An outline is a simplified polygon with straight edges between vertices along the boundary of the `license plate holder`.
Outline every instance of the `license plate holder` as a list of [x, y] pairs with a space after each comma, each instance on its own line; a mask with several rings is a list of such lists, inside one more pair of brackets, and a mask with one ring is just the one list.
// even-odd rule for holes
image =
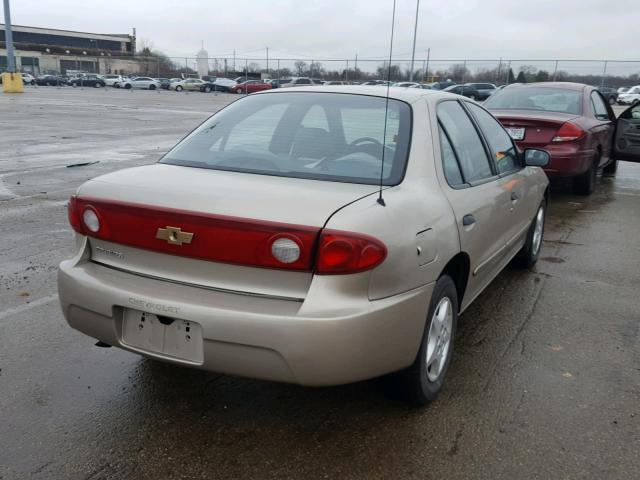
[[525, 136], [525, 128], [506, 127], [506, 129], [511, 138], [515, 140], [523, 140]]
[[167, 317], [160, 317], [154, 314], [133, 309], [125, 308], [123, 318], [122, 343], [135, 349], [199, 364], [203, 364], [203, 338], [201, 325], [195, 322]]

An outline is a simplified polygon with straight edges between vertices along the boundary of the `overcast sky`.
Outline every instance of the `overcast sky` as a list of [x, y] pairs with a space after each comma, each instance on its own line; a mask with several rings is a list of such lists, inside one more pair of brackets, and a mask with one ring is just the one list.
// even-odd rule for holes
[[[320, 58], [382, 58], [388, 55], [392, 6], [392, 0], [176, 0], [80, 0], [11, 0], [13, 24], [104, 33], [128, 33], [136, 26], [138, 38], [150, 41], [155, 48], [173, 56], [194, 56], [203, 40], [210, 56], [230, 54], [235, 48], [239, 56], [264, 56], [265, 47], [270, 47], [270, 56]], [[633, 59], [638, 49], [626, 47], [638, 44], [637, 14], [640, 10], [640, 0], [511, 0], [421, 0], [416, 57], [423, 58], [430, 46], [432, 58], [520, 58]], [[416, 0], [397, 0], [396, 31], [393, 58], [410, 58]]]

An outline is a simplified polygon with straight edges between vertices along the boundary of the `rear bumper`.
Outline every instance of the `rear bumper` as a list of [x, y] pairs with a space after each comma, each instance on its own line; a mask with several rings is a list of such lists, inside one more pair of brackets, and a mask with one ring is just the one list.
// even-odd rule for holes
[[[316, 276], [305, 301], [298, 301], [248, 296], [239, 294], [206, 290], [196, 287], [175, 284], [122, 272], [90, 262], [73, 259], [61, 263], [58, 278], [60, 301], [65, 318], [71, 327], [106, 343], [153, 358], [169, 362], [228, 374], [314, 386], [344, 384], [378, 376], [404, 368], [413, 362], [421, 340], [433, 284], [381, 300], [369, 301], [358, 285], [363, 283], [358, 275], [338, 276]], [[128, 307], [140, 309], [142, 304], [147, 311], [199, 323], [203, 327], [204, 361], [197, 365], [164, 355], [132, 348], [122, 342], [122, 321], [124, 309]]]
[[589, 149], [582, 149], [580, 145], [574, 143], [568, 142], [564, 144], [560, 143], [556, 144], [552, 143], [544, 146], [519, 144], [520, 148], [539, 148], [548, 152], [551, 157], [549, 164], [543, 168], [549, 178], [575, 177], [588, 171], [593, 163], [595, 155], [595, 150]]

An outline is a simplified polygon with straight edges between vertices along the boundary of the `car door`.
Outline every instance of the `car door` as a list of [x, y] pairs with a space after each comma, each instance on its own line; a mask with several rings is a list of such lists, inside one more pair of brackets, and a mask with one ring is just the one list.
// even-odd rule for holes
[[470, 274], [463, 308], [471, 302], [497, 274], [504, 265], [511, 217], [505, 214], [510, 195], [503, 186], [505, 182], [498, 175], [493, 164], [489, 159], [484, 142], [475, 123], [458, 100], [447, 100], [439, 103], [437, 109], [444, 172], [448, 185], [444, 190], [455, 215], [462, 251], [468, 253], [470, 260]]
[[616, 122], [613, 149], [613, 156], [615, 160], [621, 160], [633, 162], [640, 162], [640, 103], [627, 109], [619, 116]]
[[498, 120], [477, 104], [469, 102], [462, 102], [471, 114], [482, 134], [495, 170], [500, 178], [496, 181], [501, 191], [499, 201], [498, 210], [505, 220], [504, 225], [506, 235], [505, 242], [505, 263], [510, 260], [520, 247], [524, 240], [532, 220], [539, 206], [539, 196], [534, 193], [536, 180], [529, 170], [525, 169], [524, 161], [512, 139]]
[[596, 90], [592, 90], [589, 99], [589, 103], [591, 116], [595, 119], [595, 124], [590, 130], [594, 138], [594, 144], [601, 146], [602, 150], [600, 162], [599, 166], [603, 166], [609, 163], [614, 132], [614, 121], [615, 117], [612, 110], [603, 98], [601, 93]]

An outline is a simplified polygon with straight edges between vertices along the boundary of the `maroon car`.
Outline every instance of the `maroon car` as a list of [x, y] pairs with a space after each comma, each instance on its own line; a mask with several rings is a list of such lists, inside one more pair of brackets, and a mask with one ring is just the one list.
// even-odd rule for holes
[[510, 85], [491, 96], [484, 104], [504, 126], [520, 148], [539, 148], [550, 152], [551, 160], [545, 170], [549, 177], [572, 177], [575, 193], [589, 195], [594, 190], [597, 170], [601, 168], [607, 173], [614, 173], [617, 168], [617, 161], [612, 156], [613, 143], [616, 120], [612, 109], [595, 87], [576, 83], [550, 82], [548, 83], [520, 84]]
[[260, 80], [247, 80], [229, 88], [230, 93], [237, 93], [241, 94], [248, 93], [252, 93], [263, 90], [271, 89], [273, 87], [271, 85]]

